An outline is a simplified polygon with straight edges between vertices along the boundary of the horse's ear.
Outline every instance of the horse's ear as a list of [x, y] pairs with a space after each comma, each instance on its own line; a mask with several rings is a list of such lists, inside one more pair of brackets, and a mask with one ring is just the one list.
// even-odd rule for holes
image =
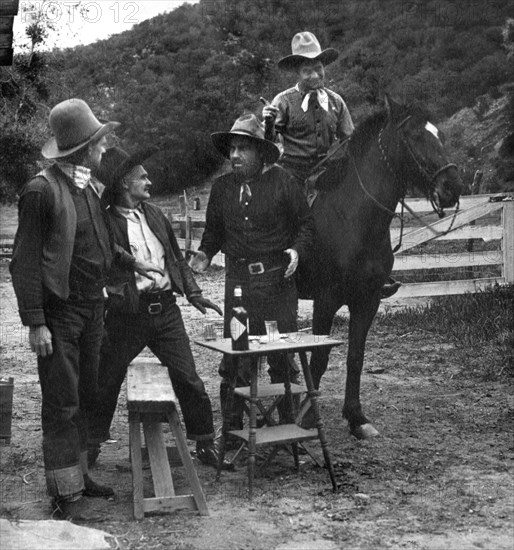
[[394, 119], [396, 114], [400, 111], [401, 107], [401, 105], [392, 99], [388, 93], [384, 93], [384, 102], [387, 114], [389, 119]]

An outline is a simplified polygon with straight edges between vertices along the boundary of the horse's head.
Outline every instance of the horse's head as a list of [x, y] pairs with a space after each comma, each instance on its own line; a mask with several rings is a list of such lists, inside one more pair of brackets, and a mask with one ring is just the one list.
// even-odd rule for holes
[[431, 202], [436, 212], [442, 217], [443, 209], [457, 204], [462, 190], [462, 186], [456, 165], [448, 161], [444, 146], [444, 137], [434, 124], [429, 121], [427, 116], [422, 109], [398, 104], [386, 96], [385, 102], [388, 115], [388, 127], [397, 133], [403, 146], [398, 149], [401, 156], [402, 178], [406, 183], [410, 183], [424, 193]]

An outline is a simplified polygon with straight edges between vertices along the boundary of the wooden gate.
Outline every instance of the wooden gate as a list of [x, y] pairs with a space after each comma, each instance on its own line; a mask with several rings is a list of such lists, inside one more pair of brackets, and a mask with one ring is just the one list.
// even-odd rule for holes
[[[427, 227], [407, 212], [401, 247], [396, 254], [393, 270], [395, 278], [404, 281], [415, 278], [416, 282], [405, 282], [397, 293], [387, 301], [392, 302], [403, 299], [476, 292], [495, 284], [514, 283], [514, 202], [512, 198], [498, 195], [461, 196], [460, 209], [455, 217], [450, 210], [444, 219], [438, 219], [425, 199], [407, 199], [405, 203], [429, 226]], [[179, 243], [184, 248], [198, 249], [205, 221], [205, 211], [173, 218], [173, 225], [180, 235]], [[391, 229], [393, 247], [398, 243], [400, 234], [399, 222], [395, 219]], [[224, 266], [224, 257], [219, 253], [213, 260], [213, 264]], [[491, 272], [486, 276], [476, 276], [476, 272]], [[443, 274], [451, 274], [449, 280], [442, 280]]]
[[[423, 270], [429, 281], [406, 282], [390, 301], [406, 298], [458, 294], [469, 292], [477, 292], [495, 284], [514, 283], [514, 202], [511, 197], [500, 195], [475, 195], [461, 197], [460, 210], [455, 217], [449, 211], [445, 218], [430, 223], [428, 227], [423, 226], [411, 216], [410, 223], [405, 227], [401, 247], [396, 254], [393, 270], [395, 277], [402, 281], [402, 272], [412, 274]], [[409, 199], [406, 204], [422, 218], [436, 218], [435, 214], [431, 213], [429, 204], [423, 199]], [[400, 228], [395, 224], [391, 230], [393, 247], [399, 242]], [[434, 280], [434, 274], [439, 272], [452, 275], [446, 280]]]

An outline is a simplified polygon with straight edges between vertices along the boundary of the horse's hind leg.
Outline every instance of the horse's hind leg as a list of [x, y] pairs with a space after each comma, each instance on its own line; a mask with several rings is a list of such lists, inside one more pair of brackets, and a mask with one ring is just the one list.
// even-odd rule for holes
[[360, 386], [366, 340], [368, 332], [379, 305], [379, 301], [377, 297], [371, 302], [350, 306], [350, 319], [348, 343], [346, 390], [343, 411], [343, 416], [348, 420], [351, 433], [359, 439], [364, 439], [373, 437], [379, 434], [362, 412], [360, 400]]
[[[326, 335], [330, 333], [335, 314], [342, 304], [334, 299], [334, 293], [327, 289], [323, 290], [315, 297], [313, 313], [313, 334]], [[320, 381], [327, 368], [329, 357], [329, 351], [325, 348], [317, 348], [312, 352], [310, 363], [314, 386], [319, 390]]]

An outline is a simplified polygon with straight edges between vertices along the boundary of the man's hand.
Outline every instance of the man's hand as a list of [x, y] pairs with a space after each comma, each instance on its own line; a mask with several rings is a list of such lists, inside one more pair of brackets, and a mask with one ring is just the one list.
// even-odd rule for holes
[[262, 114], [263, 118], [268, 118], [274, 122], [277, 116], [279, 111], [277, 107], [270, 104], [263, 107]]
[[136, 261], [133, 266], [133, 268], [138, 274], [154, 281], [154, 277], [149, 273], [155, 272], [163, 276], [165, 272], [161, 268], [150, 262], [142, 261]]
[[189, 266], [195, 273], [201, 273], [205, 271], [210, 265], [210, 261], [207, 256], [203, 251], [186, 250], [186, 259]]
[[202, 296], [195, 296], [190, 299], [190, 303], [203, 314], [206, 314], [206, 307], [215, 311], [221, 316], [223, 315], [221, 309], [215, 304], [206, 298]]
[[52, 335], [49, 329], [46, 325], [39, 325], [35, 326], [30, 326], [29, 333], [29, 340], [31, 351], [35, 352], [38, 356], [45, 357], [53, 354]]
[[298, 252], [294, 249], [286, 249], [284, 252], [290, 256], [290, 261], [286, 270], [284, 277], [287, 278], [293, 275], [297, 269], [299, 258]]

